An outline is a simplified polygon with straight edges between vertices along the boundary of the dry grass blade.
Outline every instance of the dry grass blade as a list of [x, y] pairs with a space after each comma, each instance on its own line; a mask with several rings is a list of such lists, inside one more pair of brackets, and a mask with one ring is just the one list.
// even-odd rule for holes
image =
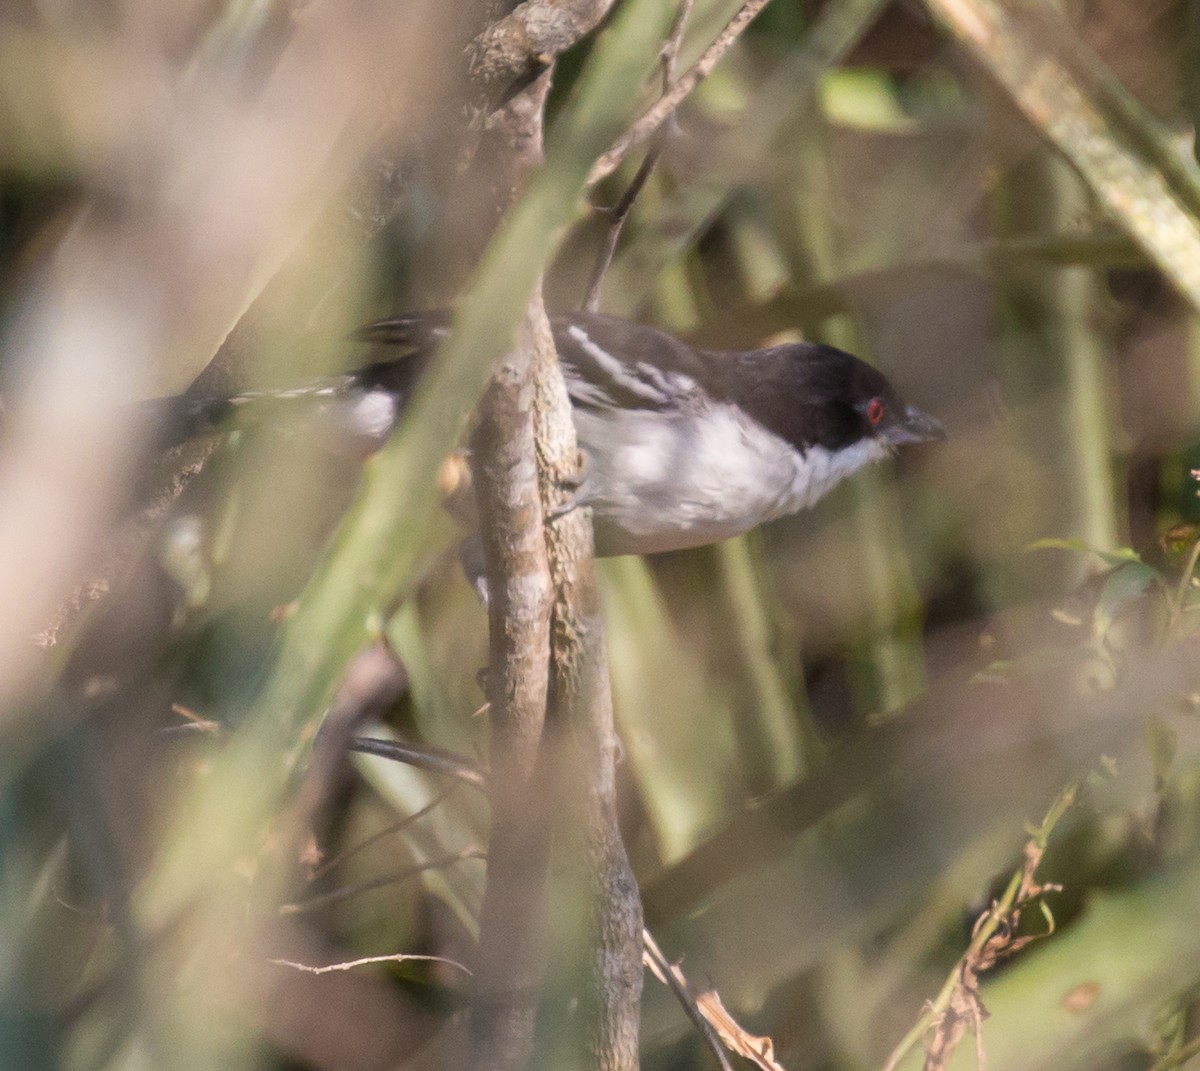
[[722, 1047], [722, 1042], [715, 1029], [703, 1012], [691, 990], [678, 964], [672, 964], [665, 957], [649, 930], [643, 928], [643, 962], [659, 981], [674, 993], [688, 1017], [699, 1032], [722, 1071], [732, 1071], [727, 1057]]
[[706, 1019], [713, 1027], [724, 1044], [732, 1051], [751, 1061], [764, 1071], [785, 1071], [784, 1067], [774, 1058], [773, 1043], [769, 1037], [752, 1035], [737, 1023], [725, 1008], [719, 996], [714, 989], [697, 995], [697, 1003]]
[[644, 950], [644, 962], [658, 980], [672, 989], [683, 1004], [685, 1010], [697, 1025], [722, 1068], [728, 1068], [729, 1064], [719, 1045], [751, 1061], [764, 1071], [785, 1071], [784, 1067], [775, 1059], [773, 1042], [770, 1037], [753, 1035], [744, 1029], [725, 1008], [718, 993], [713, 988], [693, 996], [687, 980], [679, 966], [666, 960], [649, 931], [643, 931]]

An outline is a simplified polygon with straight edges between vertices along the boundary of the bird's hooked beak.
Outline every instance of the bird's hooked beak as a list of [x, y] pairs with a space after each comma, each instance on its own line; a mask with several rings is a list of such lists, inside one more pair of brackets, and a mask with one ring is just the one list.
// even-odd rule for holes
[[941, 422], [927, 413], [913, 406], [907, 406], [903, 417], [888, 426], [884, 432], [884, 437], [892, 447], [934, 441], [944, 441], [947, 437], [945, 429]]

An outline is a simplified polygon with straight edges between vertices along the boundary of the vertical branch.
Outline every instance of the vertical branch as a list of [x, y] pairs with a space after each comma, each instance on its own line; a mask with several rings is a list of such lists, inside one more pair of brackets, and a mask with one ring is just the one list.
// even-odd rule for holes
[[477, 490], [489, 590], [489, 663], [487, 685], [491, 723], [492, 819], [471, 1024], [471, 1067], [498, 1071], [526, 1067], [532, 1052], [536, 1006], [542, 971], [542, 924], [548, 844], [547, 815], [535, 781], [544, 718], [549, 657], [549, 583], [530, 416], [529, 350], [523, 338], [494, 376], [482, 403], [479, 427], [473, 439]]
[[[480, 404], [478, 425], [472, 440], [473, 467], [489, 596], [489, 661], [486, 690], [490, 706], [492, 818], [470, 1027], [470, 1067], [476, 1071], [518, 1071], [528, 1065], [533, 1052], [536, 1011], [543, 973], [544, 916], [551, 810], [545, 804], [541, 756], [550, 658], [549, 634], [551, 595], [531, 412], [531, 312], [527, 312], [514, 346], [496, 371]], [[542, 159], [542, 113], [550, 79], [544, 73], [497, 112], [489, 132], [492, 143], [483, 147], [502, 182], [502, 199], [509, 199], [523, 176]], [[540, 310], [540, 296], [531, 300], [531, 309]]]
[[[555, 716], [563, 719], [578, 750], [573, 769], [580, 777], [587, 860], [587, 889], [592, 959], [585, 1023], [592, 1067], [608, 1071], [633, 1071], [638, 1065], [638, 1031], [642, 976], [642, 911], [639, 891], [622, 842], [617, 818], [615, 758], [617, 748], [605, 641], [593, 561], [594, 550], [590, 511], [577, 508], [560, 516], [547, 527], [547, 543], [555, 593], [552, 630], [552, 690]], [[535, 427], [544, 501], [553, 510], [561, 506], [561, 489], [578, 478], [579, 458], [569, 402], [557, 361], [549, 324], [542, 309], [536, 320], [534, 356]]]
[[[560, 488], [577, 484], [579, 458], [571, 411], [538, 285], [531, 296], [520, 342], [521, 359], [511, 358], [513, 384], [494, 383], [484, 407], [500, 418], [493, 426], [486, 412], [475, 445], [491, 602], [492, 647], [488, 689], [493, 711], [493, 831], [489, 854], [489, 883], [482, 917], [479, 976], [472, 1028], [473, 1068], [516, 1068], [526, 1064], [533, 1050], [534, 1007], [541, 968], [541, 922], [549, 828], [563, 772], [582, 783], [582, 798], [592, 970], [584, 1000], [588, 1066], [613, 1071], [634, 1071], [638, 1064], [642, 915], [637, 887], [620, 836], [616, 813], [615, 736], [599, 601], [592, 565], [593, 545], [590, 514], [582, 509], [567, 512], [543, 529], [543, 505], [562, 507]], [[488, 123], [489, 133], [501, 133], [524, 174], [540, 159], [547, 72], [519, 92]], [[529, 688], [525, 696], [532, 714], [535, 690], [544, 704], [548, 675], [555, 713], [568, 730], [563, 737], [578, 745], [569, 756], [547, 743], [539, 720], [523, 723], [514, 701], [519, 680]], [[537, 644], [521, 653], [514, 649], [513, 599], [530, 599], [536, 592], [539, 615], [527, 638]], [[497, 529], [505, 524], [526, 534], [527, 571], [517, 573]], [[552, 616], [540, 613], [547, 554], [554, 587]], [[520, 499], [486, 485], [520, 470]], [[532, 362], [533, 420], [527, 421], [526, 362]], [[538, 66], [560, 49], [553, 47], [535, 51]], [[538, 487], [529, 495], [535, 449]], [[500, 734], [506, 734], [514, 749], [504, 756]], [[519, 42], [533, 24], [525, 21], [515, 39]], [[508, 576], [513, 586], [506, 594], [498, 587]], [[587, 23], [606, 4], [591, 5]], [[532, 664], [533, 650], [540, 652], [540, 667]], [[500, 462], [493, 476], [487, 457]], [[527, 15], [534, 4], [516, 9]]]
[[[599, 601], [592, 565], [593, 547], [590, 517], [584, 509], [565, 512], [544, 530], [542, 504], [561, 507], [561, 487], [577, 485], [579, 460], [571, 411], [538, 286], [533, 287], [519, 346], [488, 394], [475, 449], [491, 606], [492, 648], [488, 690], [493, 712], [493, 831], [481, 932], [479, 978], [472, 1026], [473, 1068], [518, 1068], [532, 1055], [535, 991], [540, 978], [541, 914], [550, 816], [556, 814], [555, 797], [546, 794], [561, 782], [540, 772], [567, 770], [544, 738], [536, 703], [545, 701], [547, 676], [569, 740], [578, 744], [568, 771], [582, 798], [593, 968], [584, 1003], [590, 1066], [613, 1071], [634, 1071], [638, 1061], [642, 915], [638, 891], [620, 836], [616, 813], [615, 736]], [[487, 124], [487, 138], [500, 138], [499, 158], [518, 179], [541, 159], [543, 109], [549, 80], [545, 72], [515, 94]], [[618, 21], [624, 34], [609, 39], [629, 46], [632, 57], [660, 31], [658, 21], [632, 11]], [[550, 627], [542, 608], [546, 551], [554, 584], [552, 643], [542, 630]], [[590, 157], [603, 143], [599, 137], [579, 142], [580, 151]], [[532, 361], [533, 421], [529, 426], [526, 384]], [[530, 57], [536, 71], [557, 51], [551, 48]], [[616, 78], [596, 100], [612, 101]], [[517, 633], [526, 627], [528, 647], [516, 647]], [[535, 449], [537, 489], [530, 494]], [[529, 0], [517, 10], [565, 5], [535, 5]], [[523, 605], [529, 616], [513, 615]]]

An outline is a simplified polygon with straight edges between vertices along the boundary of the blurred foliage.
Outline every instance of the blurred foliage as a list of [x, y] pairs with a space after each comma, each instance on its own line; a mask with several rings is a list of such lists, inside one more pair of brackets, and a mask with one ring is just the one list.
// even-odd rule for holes
[[[981, 1046], [990, 1069], [1184, 1067], [1200, 1038], [1200, 754], [1196, 579], [1200, 416], [1196, 2], [776, 1], [687, 102], [607, 274], [604, 306], [715, 347], [820, 337], [860, 352], [951, 428], [951, 440], [842, 487], [816, 508], [728, 546], [601, 565], [613, 684], [623, 738], [622, 819], [657, 941], [793, 1070], [880, 1068], [945, 984], [1023, 863], [1029, 827], [1070, 784], [1080, 790], [1049, 831], [1031, 896], [1001, 958], [977, 970]], [[433, 773], [357, 755], [309, 800], [313, 739], [350, 654], [385, 634], [408, 670], [408, 695], [364, 732], [446, 748], [483, 763], [488, 748], [477, 675], [486, 660], [486, 620], [463, 576], [433, 479], [539, 271], [552, 306], [579, 304], [604, 224], [581, 197], [590, 162], [653, 94], [655, 56], [671, 5], [631, 3], [558, 69], [547, 161], [476, 266], [453, 267], [459, 211], [446, 178], [471, 134], [448, 78], [460, 30], [422, 5], [397, 5], [391, 38], [366, 13], [334, 19], [322, 5], [30, 3], [0, 12], [0, 373], [6, 395], [0, 452], [0, 1028], [0, 1068], [371, 1069], [442, 1060], [469, 987], [460, 969], [439, 960], [398, 961], [316, 976], [283, 965], [406, 953], [469, 961], [485, 877], [486, 798]], [[239, 360], [204, 374], [254, 387], [296, 382], [364, 359], [340, 338], [369, 316], [460, 298], [457, 328], [400, 434], [364, 467], [309, 417], [236, 425], [139, 554], [108, 559], [148, 472], [127, 403], [185, 383], [233, 325]], [[671, 995], [647, 986], [643, 1054], [646, 1068], [693, 1068], [712, 1062]], [[698, 0], [679, 62], [692, 62], [739, 5]], [[58, 645], [33, 653], [27, 638], [99, 574], [108, 595], [67, 613]], [[614, 203], [638, 166], [636, 154], [588, 197]], [[933, 1024], [914, 1033], [902, 1067], [919, 1067]], [[970, 1067], [977, 1047], [968, 1029], [945, 1066]]]

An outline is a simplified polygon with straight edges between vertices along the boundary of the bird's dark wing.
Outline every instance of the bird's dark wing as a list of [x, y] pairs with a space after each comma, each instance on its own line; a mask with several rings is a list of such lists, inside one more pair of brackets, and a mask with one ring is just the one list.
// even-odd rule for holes
[[572, 404], [585, 409], [665, 410], [682, 407], [698, 396], [698, 383], [712, 374], [704, 368], [704, 359], [713, 355], [692, 349], [671, 336], [652, 327], [592, 312], [551, 315], [552, 330]]
[[[571, 400], [577, 406], [592, 409], [670, 409], [684, 404], [695, 393], [697, 379], [707, 375], [702, 367], [704, 355], [656, 328], [596, 313], [565, 313], [550, 316], [555, 341]], [[424, 357], [448, 334], [451, 316], [446, 310], [433, 310], [380, 320], [362, 327], [351, 336], [355, 340], [396, 347]], [[386, 374], [387, 361], [368, 367], [381, 375]]]

